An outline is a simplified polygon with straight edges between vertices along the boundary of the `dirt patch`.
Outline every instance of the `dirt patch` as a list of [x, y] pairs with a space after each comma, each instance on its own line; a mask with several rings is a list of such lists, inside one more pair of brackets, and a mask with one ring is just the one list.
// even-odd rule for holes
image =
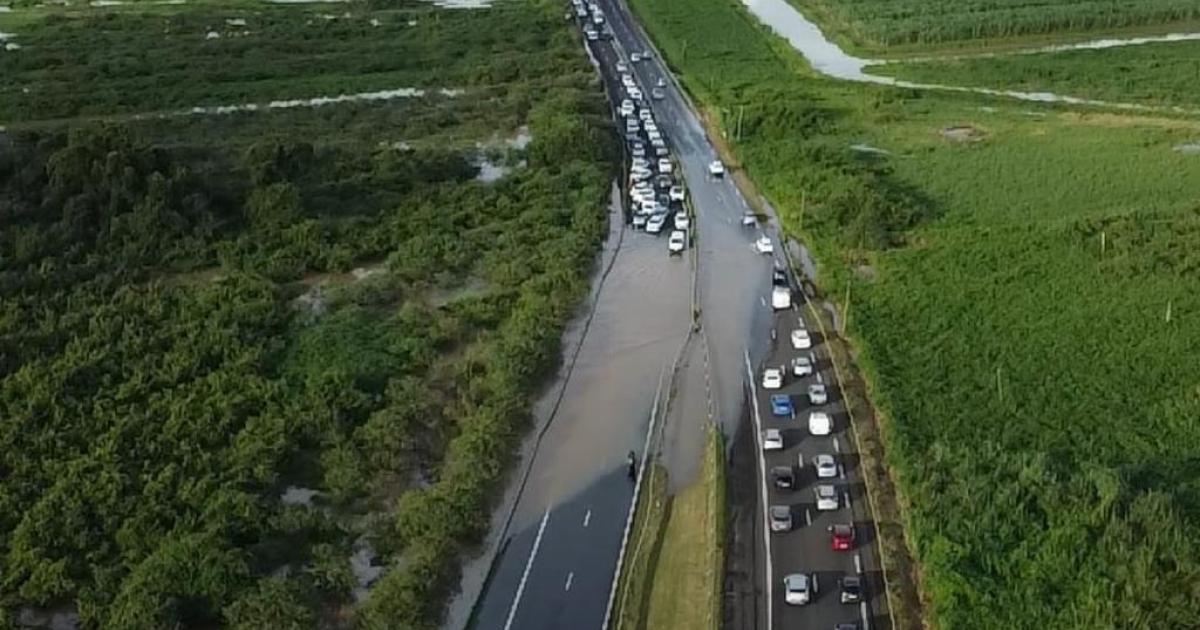
[[854, 267], [855, 276], [867, 281], [874, 281], [876, 273], [873, 266], [866, 264], [860, 264]]
[[986, 139], [988, 135], [985, 131], [977, 127], [970, 125], [955, 125], [942, 128], [938, 133], [945, 139], [953, 142], [966, 143], [973, 143], [980, 142]]

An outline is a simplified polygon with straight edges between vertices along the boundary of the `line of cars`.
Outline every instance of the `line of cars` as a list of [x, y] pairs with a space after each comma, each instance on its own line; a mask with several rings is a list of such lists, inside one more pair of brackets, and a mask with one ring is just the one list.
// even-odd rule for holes
[[[767, 509], [771, 536], [784, 536], [799, 529], [796, 506], [784, 503], [806, 483], [810, 484], [818, 520], [824, 513], [835, 517], [827, 527], [831, 549], [836, 552], [853, 552], [856, 548], [856, 531], [848, 505], [843, 505], [840, 484], [845, 482], [845, 471], [836, 437], [830, 392], [818, 369], [813, 336], [792, 308], [792, 290], [786, 273], [777, 263], [773, 271], [772, 285], [772, 306], [780, 321], [795, 316], [794, 327], [788, 333], [783, 365], [768, 365], [762, 369], [760, 386], [768, 394], [772, 423], [784, 426], [792, 424], [802, 412], [807, 415], [804, 424], [811, 439], [819, 441], [818, 452], [806, 461], [803, 452], [789, 456], [786, 430], [776, 427], [764, 427], [761, 441], [765, 460], [768, 455], [775, 463], [767, 473], [776, 498]], [[783, 577], [783, 597], [786, 604], [800, 606], [815, 600], [819, 587], [817, 573], [797, 571]], [[864, 578], [856, 573], [841, 576], [838, 585], [840, 603], [857, 604], [864, 601]], [[858, 627], [856, 623], [837, 624], [837, 630], [845, 630]], [[803, 523], [812, 526], [813, 515], [805, 509]], [[804, 412], [797, 411], [796, 399], [800, 399], [805, 407]], [[799, 391], [796, 397], [784, 390]]]
[[[623, 132], [630, 158], [630, 168], [627, 181], [633, 226], [655, 236], [668, 231], [668, 252], [679, 255], [688, 247], [691, 221], [684, 204], [687, 194], [686, 189], [676, 176], [676, 168], [664, 131], [659, 127], [651, 103], [665, 98], [667, 86], [665, 77], [658, 77], [653, 86], [647, 90], [640, 86], [633, 67], [652, 58], [650, 51], [631, 51], [627, 59], [618, 55], [612, 72], [620, 79], [618, 114], [618, 123]], [[611, 35], [607, 28], [603, 10], [596, 4], [581, 0], [572, 0], [576, 17], [580, 19], [585, 35], [590, 42]]]

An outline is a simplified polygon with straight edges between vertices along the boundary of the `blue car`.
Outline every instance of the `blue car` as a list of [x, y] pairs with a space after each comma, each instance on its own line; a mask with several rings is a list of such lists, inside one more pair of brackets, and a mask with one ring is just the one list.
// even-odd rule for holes
[[776, 394], [771, 396], [771, 402], [772, 412], [774, 416], [785, 417], [792, 417], [794, 414], [794, 408], [790, 396], [783, 394]]

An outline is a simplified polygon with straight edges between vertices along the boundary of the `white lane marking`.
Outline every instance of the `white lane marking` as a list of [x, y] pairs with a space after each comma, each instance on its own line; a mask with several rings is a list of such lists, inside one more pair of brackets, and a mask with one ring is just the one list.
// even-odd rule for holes
[[574, 573], [570, 572], [567, 577], [564, 588], [565, 591], [569, 591], [571, 587]]
[[843, 465], [839, 465], [838, 468], [839, 478], [843, 479], [844, 480], [846, 478]]
[[585, 528], [589, 527], [590, 519], [592, 513], [590, 509], [588, 509], [585, 515], [582, 526]]
[[805, 511], [805, 516], [806, 524], [807, 526], [811, 526], [812, 522], [811, 513], [810, 509], [806, 508]]
[[854, 557], [855, 571], [860, 574], [862, 573], [862, 563], [860, 554], [856, 553]]
[[[762, 424], [757, 396], [758, 392], [749, 357], [748, 350], [744, 350], [744, 362], [751, 392], [751, 399], [758, 451], [758, 463], [762, 478], [759, 486], [764, 532], [763, 538], [766, 558], [773, 559], [771, 533], [769, 529], [769, 515], [767, 470], [762, 434]], [[767, 602], [773, 603], [774, 575], [772, 562], [768, 561], [763, 563], [766, 576], [765, 582]], [[773, 605], [766, 606], [767, 630], [774, 630], [773, 621]]]
[[816, 381], [819, 383], [824, 383], [822, 374], [819, 371], [816, 375]]
[[860, 615], [862, 622], [862, 626], [863, 630], [870, 630], [869, 622], [868, 619], [867, 606], [866, 602], [860, 602]]
[[840, 453], [840, 443], [836, 435], [833, 439], [833, 443], [834, 449], [836, 452]]
[[764, 305], [764, 308], [767, 304], [766, 298], [764, 296], [760, 296], [760, 301], [763, 307]]
[[850, 496], [847, 491], [843, 493], [843, 497], [845, 504], [846, 508], [852, 508], [851, 503]]
[[548, 508], [542, 519], [529, 557], [508, 615], [504, 628], [506, 630], [511, 628], [533, 564], [540, 546], [540, 542], [547, 524], [550, 511]]

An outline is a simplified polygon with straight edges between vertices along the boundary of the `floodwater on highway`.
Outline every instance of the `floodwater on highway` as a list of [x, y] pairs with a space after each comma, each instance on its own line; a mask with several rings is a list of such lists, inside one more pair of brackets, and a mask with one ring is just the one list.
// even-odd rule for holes
[[[847, 53], [823, 34], [819, 28], [785, 0], [742, 0], [742, 4], [762, 22], [785, 39], [808, 60], [814, 70], [832, 78], [913, 89], [947, 91], [983, 94], [1033, 102], [1052, 103], [1109, 107], [1141, 111], [1162, 111], [1195, 112], [1176, 107], [1156, 107], [1138, 104], [1111, 102], [1046, 92], [1034, 92], [911, 82], [867, 73], [867, 67], [887, 62], [860, 58]], [[1114, 47], [1122, 40], [1108, 40], [1103, 43], [1093, 43], [1091, 47]], [[1177, 34], [1175, 42], [1182, 38], [1195, 39], [1200, 35]], [[1074, 45], [1080, 48], [1088, 47], [1086, 43]], [[1130, 42], [1146, 38], [1130, 38]]]

